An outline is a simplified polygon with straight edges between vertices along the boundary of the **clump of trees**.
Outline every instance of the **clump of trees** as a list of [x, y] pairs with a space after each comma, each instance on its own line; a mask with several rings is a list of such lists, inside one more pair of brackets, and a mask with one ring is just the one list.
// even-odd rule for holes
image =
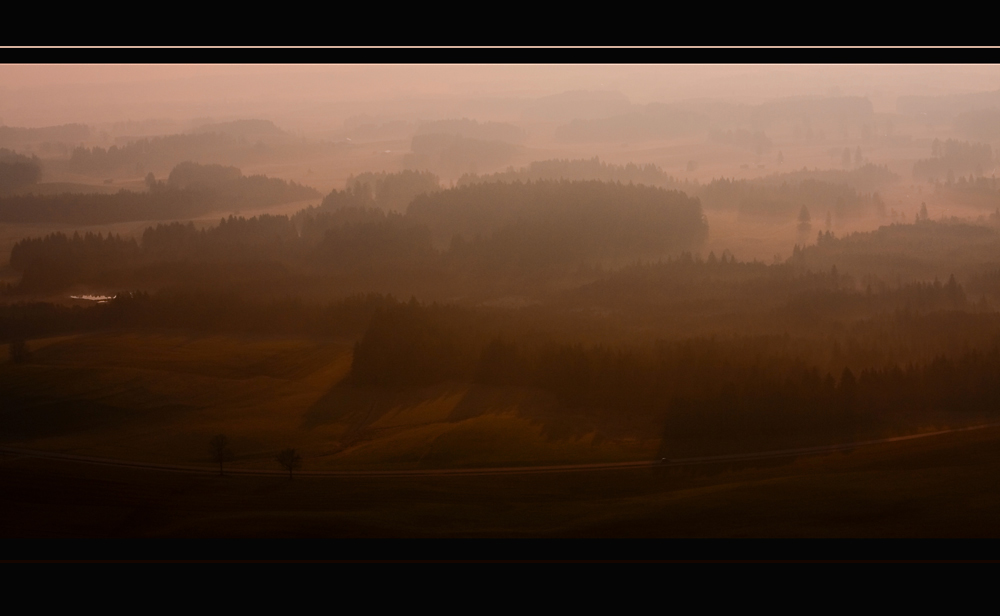
[[[358, 196], [359, 206], [373, 206], [379, 209], [404, 213], [414, 197], [420, 194], [437, 192], [441, 190], [439, 178], [431, 172], [425, 171], [421, 172], [409, 170], [405, 170], [397, 173], [380, 173], [368, 172], [349, 177], [347, 181], [346, 192]], [[330, 203], [325, 201], [329, 208]]]
[[824, 271], [835, 265], [845, 272], [853, 272], [860, 276], [873, 275], [885, 280], [897, 280], [901, 282], [927, 281], [955, 274], [965, 279], [978, 271], [977, 263], [987, 263], [995, 259], [996, 252], [1000, 247], [1000, 234], [993, 228], [961, 222], [934, 221], [917, 214], [917, 224], [890, 224], [869, 232], [857, 232], [838, 238], [828, 231], [818, 231], [816, 244], [804, 247], [793, 255], [792, 262], [802, 270]]
[[411, 153], [404, 156], [403, 164], [411, 168], [428, 168], [438, 170], [448, 176], [455, 177], [481, 169], [496, 168], [507, 164], [524, 147], [504, 141], [480, 139], [445, 133], [415, 134], [411, 141]]
[[[233, 162], [246, 161], [271, 157], [274, 153], [268, 144], [288, 142], [289, 135], [267, 120], [241, 120], [230, 122], [206, 125], [192, 133], [157, 136], [130, 140], [126, 143], [105, 148], [100, 146], [73, 148], [66, 164], [67, 169], [75, 173], [94, 175], [104, 175], [116, 173], [140, 175], [147, 170], [169, 168], [185, 160], [223, 160]], [[78, 143], [85, 139], [76, 139], [69, 141]]]
[[[708, 229], [699, 200], [678, 191], [669, 191], [651, 186], [592, 181], [568, 182], [537, 181], [532, 182], [469, 184], [450, 190], [417, 197], [410, 206], [406, 217], [429, 227], [437, 241], [449, 242], [457, 235], [465, 239], [494, 235], [493, 244], [507, 244], [506, 251], [513, 250], [513, 245], [521, 246], [521, 251], [543, 253], [549, 251], [575, 261], [584, 255], [593, 258], [671, 253], [697, 246], [706, 238]], [[512, 242], [504, 242], [506, 236], [511, 236]]]
[[355, 346], [350, 381], [360, 387], [393, 387], [426, 385], [453, 378], [459, 379], [467, 376], [467, 370], [474, 360], [473, 352], [467, 347], [468, 333], [472, 329], [468, 323], [469, 315], [466, 311], [453, 307], [434, 306], [427, 309], [412, 299], [409, 303], [392, 305], [373, 314], [372, 322]]
[[262, 300], [247, 298], [234, 293], [206, 290], [165, 291], [152, 294], [134, 291], [117, 293], [111, 300], [86, 307], [57, 304], [46, 302], [0, 304], [0, 340], [13, 340], [99, 330], [165, 328], [217, 333], [288, 334], [322, 337], [359, 337], [363, 335], [373, 315], [399, 303], [394, 297], [377, 294], [355, 295], [330, 303], [308, 303], [294, 299]]
[[[564, 181], [548, 182], [475, 184], [416, 196], [405, 214], [379, 210], [362, 183], [349, 190], [331, 192], [319, 207], [304, 209], [294, 216], [228, 217], [217, 226], [199, 230], [192, 224], [173, 223], [147, 228], [140, 243], [98, 235], [69, 238], [61, 234], [21, 241], [12, 250], [11, 265], [23, 275], [19, 290], [61, 289], [78, 282], [122, 288], [141, 288], [153, 281], [175, 285], [206, 279], [214, 270], [258, 264], [259, 275], [283, 271], [291, 277], [350, 277], [394, 281], [404, 272], [419, 272], [422, 278], [448, 285], [463, 277], [508, 276], [552, 279], [572, 268], [612, 260], [659, 257], [697, 248], [708, 235], [699, 200], [681, 193], [642, 185]], [[182, 169], [145, 196], [126, 193], [85, 197], [152, 200], [178, 195], [202, 196], [248, 178], [236, 177], [236, 169], [200, 166]], [[221, 285], [232, 284], [219, 270]]]
[[41, 175], [41, 164], [36, 156], [28, 157], [6, 149], [0, 149], [0, 195], [25, 186], [37, 183]]
[[800, 233], [808, 233], [811, 229], [811, 217], [808, 208], [803, 204], [798, 217], [798, 223], [797, 227]]
[[75, 282], [92, 278], [99, 272], [116, 269], [134, 262], [141, 251], [134, 239], [109, 235], [88, 233], [82, 236], [77, 232], [71, 237], [58, 233], [48, 235], [43, 238], [31, 238], [20, 241], [11, 249], [10, 266], [23, 274], [18, 288], [23, 291], [44, 291], [64, 288]]
[[[501, 333], [491, 338], [467, 319], [465, 329], [452, 325], [462, 318], [446, 317], [441, 307], [410, 304], [374, 319], [357, 347], [349, 381], [355, 387], [401, 388], [454, 380], [493, 385], [535, 388], [553, 396], [565, 413], [586, 422], [597, 416], [621, 423], [650, 426], [665, 425], [672, 448], [729, 446], [740, 442], [758, 447], [852, 440], [859, 435], [907, 430], [936, 413], [947, 413], [956, 419], [995, 414], [1000, 398], [1000, 336], [973, 348], [936, 342], [933, 347], [943, 351], [926, 356], [928, 333], [911, 339], [902, 332], [927, 328], [945, 337], [969, 317], [960, 313], [897, 314], [888, 320], [864, 322], [867, 331], [858, 329], [857, 355], [844, 355], [840, 346], [804, 340], [794, 345], [787, 337], [759, 336], [707, 337], [658, 342], [650, 347], [590, 345], [569, 342], [532, 344]], [[991, 332], [1000, 333], [997, 315], [983, 315]], [[871, 346], [885, 361], [879, 366], [876, 357], [860, 351]], [[954, 280], [944, 286], [958, 293]]]
[[985, 170], [993, 169], [994, 163], [992, 149], [989, 144], [964, 142], [950, 139], [945, 141], [936, 139], [932, 142], [931, 151], [932, 158], [919, 160], [914, 163], [913, 174], [915, 178], [929, 180], [951, 180], [957, 175], [973, 172], [977, 176], [983, 175]]
[[150, 191], [141, 193], [122, 190], [114, 194], [85, 194], [69, 193], [40, 196], [31, 194], [0, 197], [0, 222], [55, 222], [81, 225], [98, 224], [134, 220], [152, 220], [191, 217], [215, 210], [259, 207], [320, 197], [315, 189], [292, 182], [258, 175], [244, 177], [237, 168], [217, 165], [200, 165], [193, 163], [182, 163], [176, 167], [166, 182], [157, 181], [151, 172], [146, 176]]
[[885, 215], [885, 205], [879, 193], [860, 193], [846, 183], [836, 183], [809, 178], [787, 182], [778, 183], [755, 180], [740, 180], [720, 178], [700, 187], [697, 193], [703, 200], [706, 208], [738, 211], [741, 217], [787, 221], [793, 220], [804, 203], [831, 211], [838, 219], [869, 214]]
[[462, 186], [470, 184], [497, 182], [507, 183], [518, 182], [524, 183], [542, 181], [594, 181], [641, 184], [674, 190], [683, 190], [691, 195], [696, 184], [686, 181], [681, 181], [663, 171], [660, 167], [653, 164], [638, 165], [631, 162], [623, 165], [610, 164], [602, 161], [597, 157], [590, 159], [555, 159], [531, 162], [528, 166], [517, 169], [510, 168], [505, 171], [482, 175], [472, 174], [465, 174], [458, 179], [457, 185]]
[[[886, 165], [877, 165], [868, 163], [850, 170], [826, 169], [811, 169], [803, 168], [799, 170], [775, 174], [751, 180], [755, 184], [780, 186], [784, 184], [795, 185], [810, 180], [836, 185], [844, 184], [861, 193], [875, 192], [884, 185], [892, 183], [899, 179], [897, 174], [891, 172]], [[855, 152], [855, 162], [859, 163], [860, 146]]]

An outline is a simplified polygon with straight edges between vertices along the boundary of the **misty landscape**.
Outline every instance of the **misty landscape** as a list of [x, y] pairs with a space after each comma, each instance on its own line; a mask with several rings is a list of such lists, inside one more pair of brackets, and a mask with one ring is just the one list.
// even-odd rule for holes
[[804, 537], [992, 537], [1000, 535], [1000, 171], [1000, 67], [989, 65], [0, 65], [0, 341], [8, 350], [0, 360], [0, 530], [5, 538]]

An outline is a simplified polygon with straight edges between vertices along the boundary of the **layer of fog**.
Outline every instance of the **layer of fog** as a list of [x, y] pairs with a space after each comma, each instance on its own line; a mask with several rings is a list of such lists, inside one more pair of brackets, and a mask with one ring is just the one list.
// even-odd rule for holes
[[[43, 160], [41, 181], [31, 189], [39, 193], [143, 191], [146, 173], [162, 177], [183, 160], [238, 166], [244, 172], [295, 181], [324, 193], [345, 187], [351, 178], [367, 172], [429, 171], [440, 177], [443, 187], [453, 186], [469, 173], [482, 176], [547, 160], [598, 159], [612, 165], [654, 165], [679, 181], [704, 185], [716, 179], [755, 180], [802, 170], [851, 170], [867, 164], [886, 167], [899, 181], [865, 190], [879, 193], [886, 209], [877, 215], [829, 218], [829, 210], [808, 204], [812, 219], [807, 237], [797, 219], [757, 221], [732, 211], [706, 210], [710, 231], [703, 252], [729, 250], [743, 258], [769, 261], [787, 257], [795, 244], [814, 241], [817, 230], [840, 235], [896, 222], [913, 222], [925, 206], [931, 218], [983, 216], [991, 209], [953, 200], [934, 187], [949, 178], [915, 177], [915, 165], [932, 157], [934, 139], [981, 144], [1000, 152], [1000, 131], [994, 129], [1000, 106], [1000, 69], [993, 66], [941, 66], [651, 65], [619, 66], [559, 65], [145, 66], [7, 66], [0, 67], [0, 147]], [[78, 148], [120, 149], [143, 140], [206, 134], [225, 135], [229, 150], [179, 151], [176, 157], [99, 172], [82, 171], [66, 163]], [[953, 172], [951, 176], [993, 177], [997, 169], [995, 154], [988, 165]]]

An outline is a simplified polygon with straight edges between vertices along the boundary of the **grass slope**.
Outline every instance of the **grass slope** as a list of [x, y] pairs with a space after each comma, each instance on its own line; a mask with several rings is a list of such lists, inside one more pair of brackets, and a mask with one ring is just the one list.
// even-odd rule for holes
[[594, 435], [554, 430], [544, 420], [556, 402], [537, 391], [451, 383], [405, 391], [351, 388], [342, 382], [351, 367], [350, 342], [271, 337], [191, 336], [172, 333], [105, 333], [28, 341], [33, 354], [30, 364], [0, 363], [0, 386], [7, 400], [0, 410], [0, 443], [86, 455], [155, 462], [212, 465], [207, 443], [215, 433], [228, 434], [236, 457], [233, 468], [278, 468], [274, 455], [285, 447], [297, 448], [307, 469], [429, 468], [455, 466], [501, 466], [648, 459], [655, 455], [660, 440], [598, 439]]

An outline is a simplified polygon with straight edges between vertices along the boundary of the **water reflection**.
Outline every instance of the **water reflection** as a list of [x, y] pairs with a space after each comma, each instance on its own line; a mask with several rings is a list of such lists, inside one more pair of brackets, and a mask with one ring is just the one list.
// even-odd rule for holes
[[97, 303], [105, 303], [113, 298], [113, 296], [97, 295], [71, 295], [70, 298], [73, 299], [80, 299], [84, 300], [93, 301]]

